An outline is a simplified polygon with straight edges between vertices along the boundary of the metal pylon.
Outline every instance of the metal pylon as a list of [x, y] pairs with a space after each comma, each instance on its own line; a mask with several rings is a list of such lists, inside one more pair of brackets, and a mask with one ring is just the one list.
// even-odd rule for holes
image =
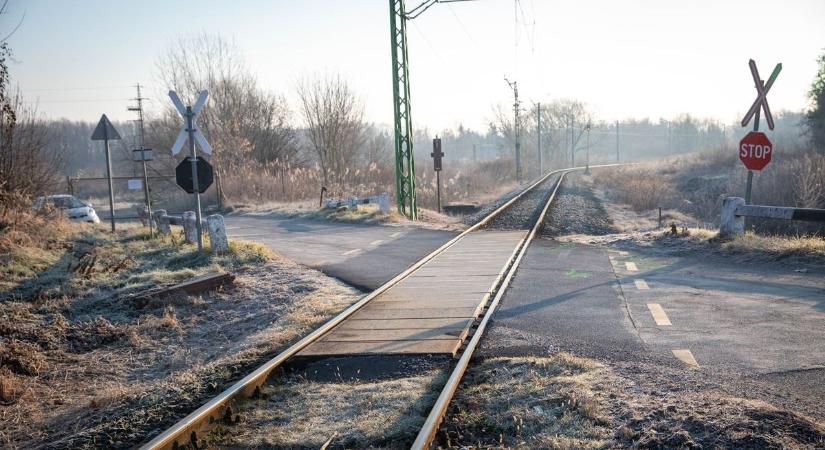
[[404, 0], [389, 0], [391, 38], [394, 114], [397, 206], [399, 212], [412, 220], [417, 220], [417, 208], [415, 186], [415, 172], [413, 146], [413, 136], [411, 114], [406, 29], [406, 17]]

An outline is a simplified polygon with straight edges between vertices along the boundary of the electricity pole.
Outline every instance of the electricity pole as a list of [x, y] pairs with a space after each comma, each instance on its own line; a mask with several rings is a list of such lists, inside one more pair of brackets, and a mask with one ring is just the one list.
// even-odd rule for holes
[[585, 173], [588, 174], [590, 173], [589, 166], [589, 162], [590, 142], [590, 138], [591, 124], [588, 120], [588, 122], [585, 128], [585, 129], [587, 133], [586, 142], [586, 168]]
[[540, 102], [536, 104], [537, 112], [537, 139], [539, 174], [539, 176], [543, 175], [542, 147], [541, 146], [541, 104]]
[[575, 152], [574, 129], [574, 118], [572, 114], [571, 112], [570, 121], [570, 133], [571, 139], [570, 143], [571, 157], [571, 168], [576, 166], [575, 165]]
[[520, 150], [520, 105], [518, 95], [517, 81], [511, 82], [505, 77], [505, 80], [513, 90], [514, 94], [514, 125], [515, 147], [515, 158], [516, 180], [520, 183], [522, 179], [521, 159]]
[[412, 128], [409, 77], [409, 69], [406, 30], [406, 22], [415, 18], [437, 3], [448, 3], [467, 0], [426, 0], [410, 11], [405, 10], [405, 0], [389, 0], [393, 93], [396, 176], [396, 183], [397, 205], [399, 213], [412, 220], [417, 220], [417, 210], [413, 145], [414, 134]]
[[130, 111], [138, 112], [138, 120], [137, 118], [138, 127], [139, 145], [141, 152], [141, 158], [143, 173], [143, 185], [144, 189], [145, 205], [147, 209], [148, 217], [148, 223], [150, 231], [150, 237], [153, 236], [151, 214], [151, 202], [149, 188], [149, 182], [147, 168], [147, 163], [145, 157], [145, 147], [144, 116], [142, 102], [145, 98], [141, 97], [141, 91], [139, 83], [136, 85], [137, 97], [133, 100], [137, 100], [137, 106], [126, 108]]

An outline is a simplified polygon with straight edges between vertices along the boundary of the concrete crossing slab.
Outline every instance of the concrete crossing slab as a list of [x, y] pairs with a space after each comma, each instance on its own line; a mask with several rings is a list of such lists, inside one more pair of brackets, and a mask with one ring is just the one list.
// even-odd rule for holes
[[512, 231], [483, 231], [470, 234], [424, 265], [418, 270], [377, 297], [318, 341], [305, 348], [299, 355], [306, 356], [332, 356], [378, 354], [455, 354], [468, 334], [474, 320], [481, 312], [497, 279], [508, 263], [517, 245], [526, 235], [526, 230]]

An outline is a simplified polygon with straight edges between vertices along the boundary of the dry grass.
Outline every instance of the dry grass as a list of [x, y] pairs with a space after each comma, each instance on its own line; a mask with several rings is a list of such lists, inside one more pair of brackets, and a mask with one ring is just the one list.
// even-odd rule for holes
[[220, 447], [243, 448], [318, 448], [327, 443], [335, 448], [408, 448], [417, 433], [445, 380], [445, 375], [440, 371], [429, 371], [413, 376], [377, 381], [349, 381], [317, 382], [296, 376], [267, 385], [264, 391], [266, 399], [253, 402], [242, 412], [245, 421], [242, 426], [216, 431], [212, 436], [212, 445]]
[[[228, 203], [234, 206], [243, 205], [257, 205], [275, 202], [289, 204], [299, 202], [317, 205], [321, 186], [325, 185], [328, 190], [326, 194], [327, 198], [367, 197], [382, 192], [389, 192], [391, 199], [395, 199], [395, 169], [393, 164], [369, 164], [362, 168], [351, 168], [342, 173], [330, 173], [331, 182], [324, 184], [319, 168], [295, 166], [278, 162], [263, 165], [250, 161], [224, 175], [222, 184]], [[480, 202], [501, 191], [503, 185], [512, 185], [513, 162], [509, 160], [492, 160], [482, 162], [456, 161], [446, 164], [441, 175], [442, 185], [441, 189], [443, 202]], [[436, 178], [429, 161], [420, 161], [416, 166], [416, 194], [419, 207], [436, 209]]]
[[596, 399], [590, 385], [602, 368], [598, 363], [566, 354], [559, 354], [549, 358], [495, 358], [486, 360], [472, 366], [451, 405], [438, 436], [439, 446], [449, 448], [489, 448], [493, 447], [514, 448], [546, 448], [575, 449], [603, 447], [611, 438], [610, 418]]
[[[745, 234], [732, 240], [720, 243], [721, 248], [732, 253], [760, 253], [772, 256], [777, 259], [783, 259], [789, 257], [805, 257], [815, 260], [825, 257], [825, 238], [821, 237], [791, 236], [763, 236], [747, 231]], [[698, 238], [710, 241], [716, 237], [718, 233], [714, 231], [704, 230], [691, 230]]]
[[[232, 240], [228, 254], [218, 255], [196, 251], [193, 245], [183, 244], [180, 235], [151, 240], [146, 229], [136, 226], [120, 227], [115, 235], [86, 226], [75, 227], [69, 224], [64, 233], [48, 233], [53, 239], [43, 246], [40, 239], [4, 238], [6, 261], [14, 261], [14, 272], [4, 266], [3, 284], [0, 288], [0, 448], [32, 448], [48, 442], [55, 448], [87, 448], [138, 444], [151, 431], [167, 425], [212, 395], [214, 389], [262, 362], [269, 355], [358, 298], [355, 292], [278, 256], [259, 244]], [[130, 301], [130, 295], [216, 269], [229, 270], [238, 275], [231, 292], [218, 291], [204, 296], [172, 296], [140, 306]]]
[[413, 226], [434, 229], [442, 229], [460, 231], [464, 229], [458, 218], [438, 213], [429, 209], [419, 208], [418, 221], [411, 221], [393, 209], [386, 213], [381, 212], [375, 204], [359, 205], [356, 210], [345, 207], [331, 208], [318, 208], [305, 202], [291, 204], [275, 203], [267, 203], [253, 206], [245, 205], [233, 208], [233, 212], [242, 214], [265, 215], [278, 218], [298, 218], [312, 220], [332, 221], [373, 225], [404, 226]]

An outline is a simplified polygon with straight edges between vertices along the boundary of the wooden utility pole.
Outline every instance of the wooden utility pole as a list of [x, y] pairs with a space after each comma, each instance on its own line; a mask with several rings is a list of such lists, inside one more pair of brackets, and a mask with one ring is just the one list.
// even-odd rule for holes
[[539, 172], [539, 176], [543, 175], [544, 171], [543, 168], [541, 138], [541, 104], [540, 102], [536, 104], [537, 110], [537, 147]]

